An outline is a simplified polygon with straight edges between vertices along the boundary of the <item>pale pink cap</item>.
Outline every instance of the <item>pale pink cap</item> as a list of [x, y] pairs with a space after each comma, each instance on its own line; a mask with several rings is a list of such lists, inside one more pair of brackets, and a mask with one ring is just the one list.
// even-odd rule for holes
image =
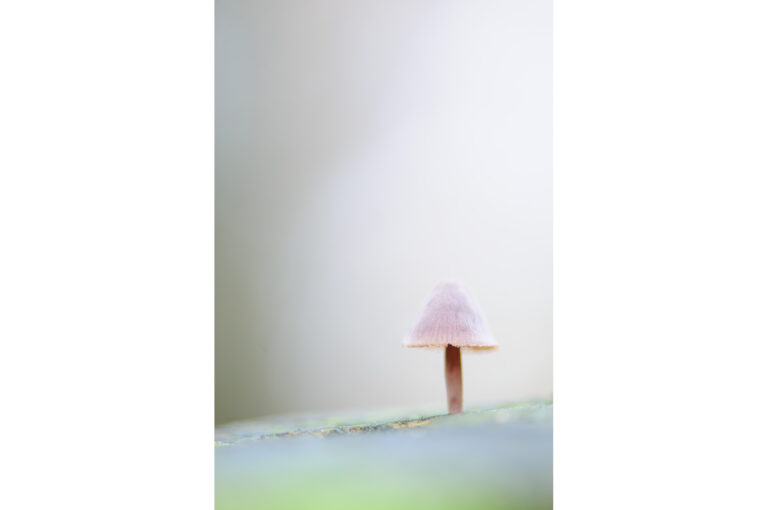
[[460, 284], [453, 282], [443, 282], [436, 287], [411, 332], [403, 341], [403, 347], [445, 347], [449, 345], [462, 348], [481, 349], [492, 349], [498, 347], [497, 342], [493, 339], [488, 330], [481, 312], [476, 304]]

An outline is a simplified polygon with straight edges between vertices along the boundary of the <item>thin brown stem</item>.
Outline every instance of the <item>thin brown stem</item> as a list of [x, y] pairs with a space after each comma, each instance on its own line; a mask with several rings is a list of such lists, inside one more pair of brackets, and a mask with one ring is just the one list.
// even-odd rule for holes
[[445, 356], [445, 374], [449, 414], [462, 413], [462, 380], [461, 357], [461, 350], [457, 347], [450, 345], [446, 347]]

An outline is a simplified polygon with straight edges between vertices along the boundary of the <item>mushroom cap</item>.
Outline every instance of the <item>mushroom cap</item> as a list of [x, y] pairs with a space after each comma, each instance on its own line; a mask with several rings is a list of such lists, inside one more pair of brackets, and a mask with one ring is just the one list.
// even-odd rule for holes
[[462, 348], [481, 349], [493, 349], [499, 346], [489, 332], [484, 319], [477, 305], [462, 286], [455, 282], [445, 282], [438, 285], [434, 290], [416, 323], [409, 334], [403, 341], [403, 347], [445, 347], [449, 345]]

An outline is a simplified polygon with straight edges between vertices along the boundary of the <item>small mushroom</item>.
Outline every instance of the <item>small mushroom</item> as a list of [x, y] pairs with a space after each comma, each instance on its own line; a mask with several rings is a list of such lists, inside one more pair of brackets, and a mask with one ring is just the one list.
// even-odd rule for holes
[[479, 308], [462, 286], [454, 282], [443, 282], [436, 287], [411, 332], [403, 341], [404, 347], [418, 347], [445, 348], [445, 375], [449, 414], [462, 413], [462, 390], [461, 349], [493, 349], [499, 346], [489, 333]]

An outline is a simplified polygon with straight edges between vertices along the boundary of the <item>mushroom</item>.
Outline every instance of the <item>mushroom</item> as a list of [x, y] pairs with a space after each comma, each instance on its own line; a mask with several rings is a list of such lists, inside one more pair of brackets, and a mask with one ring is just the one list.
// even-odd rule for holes
[[462, 413], [462, 388], [461, 349], [495, 349], [498, 345], [489, 332], [479, 308], [462, 286], [455, 282], [445, 282], [438, 285], [434, 290], [411, 332], [402, 342], [405, 347], [445, 347], [445, 375], [449, 414]]

